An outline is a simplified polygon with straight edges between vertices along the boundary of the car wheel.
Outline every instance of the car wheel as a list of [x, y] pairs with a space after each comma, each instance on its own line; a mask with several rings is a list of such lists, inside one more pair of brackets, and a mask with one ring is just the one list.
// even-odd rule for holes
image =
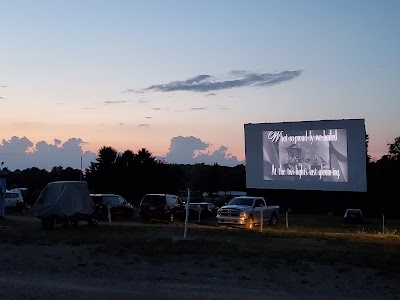
[[70, 219], [67, 219], [63, 221], [63, 227], [64, 229], [68, 229], [78, 225], [79, 221], [74, 221]]
[[170, 213], [168, 217], [168, 223], [170, 223], [174, 222], [174, 214], [172, 213]]
[[253, 229], [254, 225], [254, 220], [252, 216], [251, 216], [247, 219], [246, 224], [246, 228], [249, 229]]
[[275, 214], [273, 214], [270, 219], [269, 222], [270, 225], [275, 226], [277, 223], [277, 218]]
[[50, 230], [54, 227], [55, 223], [54, 220], [48, 220], [44, 219], [43, 221], [42, 219], [42, 228], [46, 230]]
[[88, 219], [88, 224], [89, 226], [93, 226], [98, 224], [98, 221], [96, 217], [94, 216], [93, 216]]

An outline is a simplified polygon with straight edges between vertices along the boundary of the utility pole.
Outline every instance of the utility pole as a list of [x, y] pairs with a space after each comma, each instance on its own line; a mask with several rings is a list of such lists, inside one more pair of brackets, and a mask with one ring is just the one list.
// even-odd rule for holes
[[82, 156], [81, 154], [80, 163], [80, 181], [82, 181]]
[[[0, 220], [4, 218], [5, 214], [5, 201], [6, 183], [6, 178], [0, 178]], [[4, 162], [1, 162], [0, 167], [0, 177], [2, 174], [2, 167], [4, 164]]]

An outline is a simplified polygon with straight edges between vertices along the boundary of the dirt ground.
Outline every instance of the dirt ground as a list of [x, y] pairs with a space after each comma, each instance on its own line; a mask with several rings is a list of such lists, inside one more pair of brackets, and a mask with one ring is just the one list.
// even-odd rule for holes
[[[203, 229], [190, 223], [187, 240], [183, 240], [183, 223], [167, 224], [143, 224], [139, 222], [114, 222], [111, 229], [105, 221], [89, 230], [87, 225], [80, 225], [73, 231], [67, 232], [62, 228], [56, 228], [51, 232], [42, 232], [38, 219], [28, 216], [7, 216], [7, 220], [2, 222], [0, 228], [0, 299], [191, 299], [393, 299], [400, 299], [400, 279], [397, 267], [392, 269], [387, 265], [383, 268], [375, 268], [374, 259], [386, 262], [385, 257], [391, 259], [393, 253], [399, 254], [400, 247], [396, 244], [394, 249], [385, 249], [386, 245], [374, 244], [356, 244], [322, 238], [287, 237], [265, 233], [245, 233], [224, 229]], [[360, 252], [363, 258], [371, 263], [350, 262], [354, 254]], [[129, 234], [136, 238], [129, 239]]]

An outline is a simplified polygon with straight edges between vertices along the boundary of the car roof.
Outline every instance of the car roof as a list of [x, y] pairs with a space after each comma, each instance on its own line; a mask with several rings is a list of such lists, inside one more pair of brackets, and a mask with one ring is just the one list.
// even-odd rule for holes
[[150, 196], [170, 196], [179, 197], [177, 195], [169, 194], [159, 194], [156, 193], [152, 194], [146, 194], [145, 196], [149, 195]]

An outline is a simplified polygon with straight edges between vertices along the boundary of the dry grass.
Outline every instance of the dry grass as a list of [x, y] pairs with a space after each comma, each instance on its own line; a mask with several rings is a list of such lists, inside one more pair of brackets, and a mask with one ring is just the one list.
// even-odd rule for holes
[[240, 268], [240, 263], [253, 264], [255, 260], [268, 268], [276, 262], [290, 263], [294, 266], [310, 262], [335, 266], [339, 270], [345, 265], [376, 268], [384, 274], [400, 274], [400, 236], [397, 227], [400, 224], [393, 221], [387, 223], [390, 227], [383, 233], [379, 231], [379, 221], [372, 220], [363, 225], [343, 225], [341, 218], [329, 216], [298, 216], [292, 215], [287, 229], [283, 218], [277, 227], [264, 226], [264, 233], [259, 233], [259, 228], [248, 230], [202, 224], [190, 224], [187, 239], [183, 240], [183, 223], [168, 224], [132, 222], [125, 225], [120, 224], [110, 227], [105, 223], [91, 228], [83, 224], [72, 230], [65, 230], [61, 227], [57, 227], [50, 231], [41, 230], [38, 222], [18, 222], [8, 227], [0, 228], [0, 243], [9, 243], [17, 245], [34, 244], [46, 245], [61, 244], [76, 246], [89, 245], [93, 254], [109, 254], [132, 261], [134, 256], [143, 256], [154, 262], [161, 261], [165, 258], [178, 261], [186, 257], [198, 262], [203, 258], [216, 257], [217, 261], [208, 263], [210, 268], [216, 267], [219, 262], [231, 263]]

